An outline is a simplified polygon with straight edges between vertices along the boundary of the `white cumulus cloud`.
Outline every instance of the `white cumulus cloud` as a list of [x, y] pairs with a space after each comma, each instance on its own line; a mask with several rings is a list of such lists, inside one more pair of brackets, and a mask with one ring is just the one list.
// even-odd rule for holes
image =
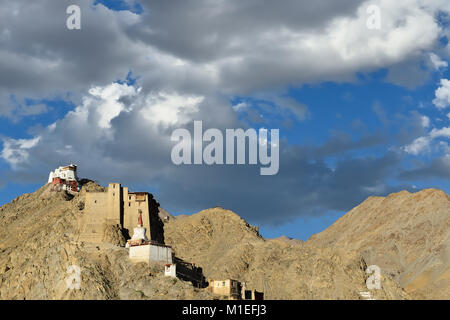
[[182, 95], [175, 93], [160, 92], [156, 94], [149, 94], [145, 100], [145, 105], [141, 110], [143, 117], [155, 125], [161, 124], [165, 126], [180, 124], [185, 124], [191, 120], [190, 115], [197, 112], [199, 104], [204, 100], [204, 97], [191, 95]]
[[21, 163], [29, 161], [29, 150], [37, 145], [41, 138], [38, 136], [31, 139], [15, 139], [7, 138], [3, 140], [3, 148], [0, 156], [11, 165], [14, 167]]
[[440, 83], [440, 87], [435, 91], [435, 99], [433, 100], [433, 104], [439, 109], [443, 109], [449, 106], [450, 104], [450, 80], [446, 79], [441, 79]]
[[432, 141], [439, 138], [443, 138], [450, 139], [450, 127], [445, 127], [440, 129], [433, 129], [427, 136], [423, 136], [416, 139], [410, 144], [404, 147], [403, 146], [403, 150], [408, 153], [414, 155], [418, 155], [424, 152], [430, 151]]
[[430, 59], [430, 61], [435, 70], [438, 70], [442, 68], [446, 68], [448, 67], [448, 63], [440, 58], [439, 56], [434, 53], [430, 53], [429, 57]]

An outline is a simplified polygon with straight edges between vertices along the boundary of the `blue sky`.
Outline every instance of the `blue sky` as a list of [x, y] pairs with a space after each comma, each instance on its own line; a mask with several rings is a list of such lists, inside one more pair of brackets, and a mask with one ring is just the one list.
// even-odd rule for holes
[[[405, 189], [412, 192], [425, 188], [439, 188], [449, 193], [450, 164], [449, 139], [450, 86], [444, 80], [449, 79], [448, 6], [439, 0], [407, 16], [395, 16], [402, 8], [379, 1], [384, 24], [377, 32], [352, 27], [364, 23], [364, 1], [353, 1], [321, 11], [312, 4], [287, 3], [275, 8], [260, 6], [256, 2], [243, 9], [238, 2], [229, 2], [235, 10], [183, 2], [176, 3], [121, 1], [87, 1], [79, 1], [82, 13], [82, 30], [67, 31], [64, 27], [64, 1], [56, 6], [46, 2], [35, 8], [17, 5], [18, 17], [33, 19], [32, 13], [48, 15], [48, 24], [37, 20], [35, 28], [47, 36], [33, 35], [20, 19], [9, 16], [0, 26], [0, 54], [4, 54], [2, 67], [10, 74], [0, 84], [0, 206], [25, 192], [32, 192], [45, 183], [50, 170], [72, 161], [79, 165], [79, 175], [104, 183], [119, 181], [133, 189], [153, 192], [163, 207], [173, 214], [191, 213], [219, 204], [236, 212], [254, 225], [258, 224], [264, 237], [285, 235], [305, 240], [312, 234], [321, 231], [370, 195], [384, 195]], [[280, 173], [272, 177], [260, 177], [255, 167], [175, 166], [170, 162], [170, 132], [177, 127], [191, 128], [193, 120], [202, 120], [205, 126], [216, 128], [280, 128]], [[390, 40], [400, 32], [402, 39], [420, 39], [415, 41]], [[298, 17], [290, 15], [291, 6], [298, 10]], [[195, 18], [199, 8], [204, 8], [203, 16]], [[419, 1], [409, 0], [409, 6], [419, 6]], [[13, 58], [20, 50], [24, 61]], [[396, 22], [406, 18], [404, 26]]]

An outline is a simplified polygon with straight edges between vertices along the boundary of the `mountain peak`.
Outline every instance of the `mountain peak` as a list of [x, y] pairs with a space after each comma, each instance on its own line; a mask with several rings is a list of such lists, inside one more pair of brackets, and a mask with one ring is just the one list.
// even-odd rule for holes
[[[403, 191], [391, 194], [386, 197], [371, 197], [353, 209], [324, 231], [311, 237], [307, 243], [316, 247], [339, 247], [351, 252], [364, 252], [369, 263], [378, 265], [387, 272], [395, 275], [401, 285], [414, 291], [418, 295], [432, 296], [433, 288], [437, 288], [439, 276], [447, 275], [446, 248], [450, 248], [450, 197], [440, 189], [425, 189], [414, 193]], [[435, 275], [424, 282], [423, 277], [426, 273]], [[446, 293], [450, 296], [450, 285]]]

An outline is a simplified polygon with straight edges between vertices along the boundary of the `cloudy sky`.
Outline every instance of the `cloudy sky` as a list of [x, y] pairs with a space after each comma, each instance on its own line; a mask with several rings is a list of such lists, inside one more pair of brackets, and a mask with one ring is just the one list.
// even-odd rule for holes
[[[220, 0], [140, 1], [130, 0], [105, 1], [83, 0], [2, 0], [0, 11], [0, 206], [25, 192], [31, 192], [46, 182], [50, 170], [70, 162], [78, 163], [80, 175], [104, 183], [118, 181], [136, 191], [151, 191], [168, 211], [174, 214], [191, 213], [217, 205], [233, 210], [253, 224], [259, 224], [263, 235], [269, 238], [283, 234], [303, 239], [324, 229], [338, 217], [371, 195], [384, 195], [404, 189], [411, 191], [434, 187], [450, 192], [450, 74], [447, 67], [450, 56], [450, 2], [446, 0], [340, 0], [302, 1]], [[170, 155], [174, 143], [170, 138], [174, 129], [185, 128], [192, 131], [194, 120], [202, 120], [204, 128], [280, 129], [280, 170], [275, 176], [261, 176], [256, 165], [173, 165]], [[81, 30], [68, 30], [66, 7], [74, 4], [81, 8]], [[379, 28], [373, 28], [373, 8], [379, 9]]]

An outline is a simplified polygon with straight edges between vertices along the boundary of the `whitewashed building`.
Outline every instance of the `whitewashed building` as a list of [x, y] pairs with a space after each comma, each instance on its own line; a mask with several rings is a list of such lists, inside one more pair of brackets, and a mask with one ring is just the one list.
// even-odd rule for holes
[[77, 172], [77, 167], [75, 164], [71, 164], [67, 166], [62, 166], [58, 168], [51, 172], [50, 171], [48, 182], [52, 184], [61, 186], [63, 190], [74, 191], [74, 192], [79, 191]]

